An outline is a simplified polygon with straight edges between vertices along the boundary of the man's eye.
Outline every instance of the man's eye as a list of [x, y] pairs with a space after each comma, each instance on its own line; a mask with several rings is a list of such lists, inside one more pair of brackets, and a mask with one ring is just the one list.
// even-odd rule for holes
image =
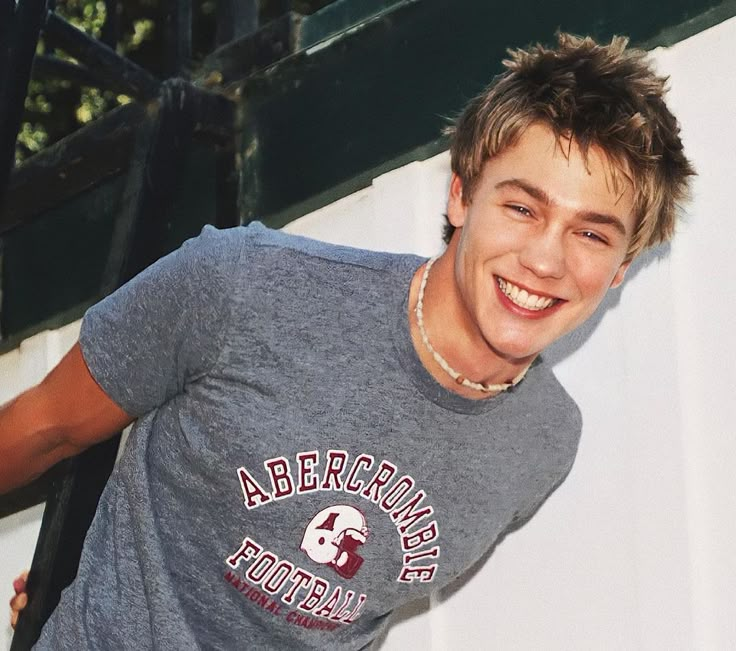
[[591, 231], [582, 231], [580, 234], [586, 239], [593, 241], [602, 243], [607, 244], [606, 240], [596, 233]]
[[521, 205], [509, 204], [508, 207], [515, 212], [523, 216], [532, 216], [531, 211], [527, 208]]

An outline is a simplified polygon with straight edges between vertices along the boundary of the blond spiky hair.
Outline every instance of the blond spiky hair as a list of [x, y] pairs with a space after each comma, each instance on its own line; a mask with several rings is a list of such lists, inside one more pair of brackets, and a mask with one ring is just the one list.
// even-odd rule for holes
[[[468, 104], [454, 125], [449, 128], [452, 170], [462, 179], [465, 200], [470, 201], [485, 162], [515, 143], [525, 129], [535, 123], [548, 125], [560, 141], [574, 139], [584, 156], [591, 146], [599, 147], [611, 160], [614, 182], [618, 173], [628, 177], [634, 185], [637, 226], [629, 247], [628, 260], [645, 249], [670, 239], [673, 235], [678, 207], [688, 196], [689, 177], [695, 173], [684, 154], [677, 121], [664, 102], [667, 78], [655, 74], [645, 51], [628, 47], [628, 38], [615, 36], [608, 45], [600, 45], [592, 39], [560, 33], [556, 49], [537, 44], [525, 49], [508, 50], [510, 59], [503, 61], [506, 71], [494, 79], [490, 86]], [[451, 226], [445, 234], [448, 241], [452, 231]]]

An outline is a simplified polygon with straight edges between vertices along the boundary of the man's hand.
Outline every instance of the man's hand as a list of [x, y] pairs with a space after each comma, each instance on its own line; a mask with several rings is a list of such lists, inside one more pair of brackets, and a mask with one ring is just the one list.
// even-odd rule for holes
[[75, 345], [41, 383], [0, 408], [0, 494], [27, 483], [61, 460], [79, 453], [88, 447], [107, 438], [127, 426], [133, 419], [106, 395], [91, 375], [83, 357], [79, 344]]
[[26, 592], [26, 584], [28, 576], [28, 571], [24, 571], [21, 575], [16, 578], [13, 583], [14, 595], [10, 600], [11, 616], [10, 623], [12, 628], [15, 629], [21, 612], [27, 605], [28, 601], [28, 596]]

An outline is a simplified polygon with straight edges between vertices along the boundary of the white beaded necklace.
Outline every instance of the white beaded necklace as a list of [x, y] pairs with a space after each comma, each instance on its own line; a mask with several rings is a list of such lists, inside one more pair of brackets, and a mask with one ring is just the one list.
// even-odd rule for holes
[[438, 364], [457, 384], [479, 391], [487, 393], [496, 393], [505, 391], [521, 382], [527, 372], [528, 366], [510, 383], [498, 384], [484, 384], [471, 381], [452, 368], [444, 358], [435, 350], [430, 341], [424, 325], [423, 310], [424, 294], [431, 267], [439, 256], [437, 256], [427, 261], [420, 285], [417, 303], [415, 311], [419, 330], [423, 343]]

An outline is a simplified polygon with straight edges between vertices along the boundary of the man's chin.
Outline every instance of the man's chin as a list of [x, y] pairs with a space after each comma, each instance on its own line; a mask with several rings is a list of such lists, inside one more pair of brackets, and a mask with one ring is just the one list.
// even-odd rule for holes
[[538, 348], [528, 343], [524, 344], [517, 342], [501, 342], [488, 344], [496, 356], [511, 366], [522, 368], [527, 366], [542, 352]]

